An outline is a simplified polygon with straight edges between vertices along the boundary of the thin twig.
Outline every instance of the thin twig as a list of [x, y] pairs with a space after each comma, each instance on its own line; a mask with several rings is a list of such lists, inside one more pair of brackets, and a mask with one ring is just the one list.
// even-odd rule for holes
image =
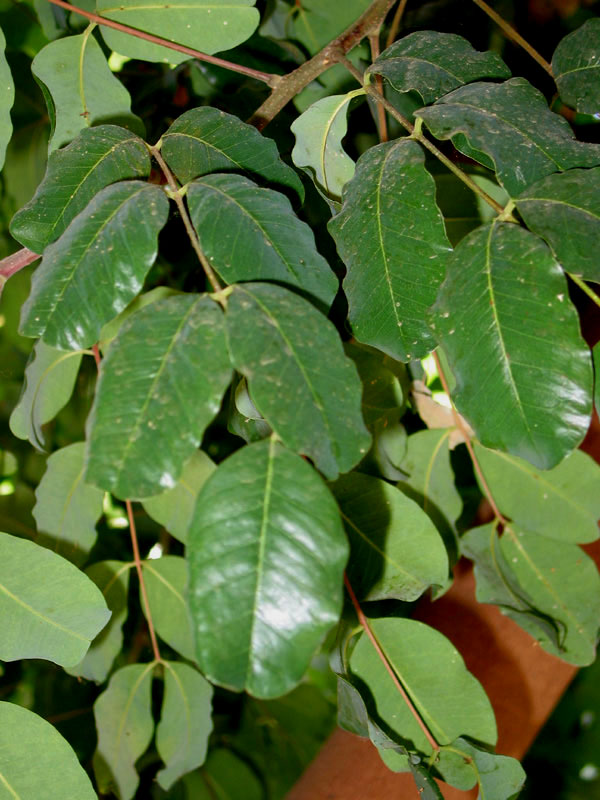
[[386, 48], [390, 46], [395, 41], [408, 0], [400, 0], [400, 1], [394, 15], [386, 41]]
[[[380, 142], [384, 142], [388, 141], [388, 137], [386, 111], [382, 104], [376, 102], [377, 116], [377, 122]], [[369, 35], [369, 41], [371, 53], [371, 60], [374, 61], [378, 58], [380, 52], [379, 41], [379, 32]], [[383, 85], [383, 78], [379, 75], [375, 75], [375, 84], [379, 92], [383, 95], [384, 90]]]
[[187, 55], [197, 59], [250, 77], [265, 83], [272, 88], [276, 87], [283, 76], [263, 72], [198, 51], [194, 49], [115, 21], [83, 9], [61, 0], [48, 0], [53, 4], [82, 16], [102, 26], [109, 27], [124, 33]]
[[434, 751], [438, 751], [440, 746], [432, 735], [399, 679], [377, 640], [361, 607], [346, 574], [344, 572], [344, 583], [353, 605], [360, 623], [398, 691], [407, 705], [411, 713]]
[[591, 299], [594, 303], [600, 307], [600, 298], [588, 285], [583, 279], [576, 275], [570, 274], [572, 273], [567, 273], [570, 279]]
[[7, 280], [13, 275], [39, 258], [40, 256], [27, 248], [23, 248], [0, 261], [0, 295]]
[[135, 566], [138, 576], [144, 609], [146, 618], [155, 661], [161, 662], [161, 657], [155, 632], [144, 578], [135, 524], [131, 502], [128, 500], [125, 500], [129, 524], [133, 554]]

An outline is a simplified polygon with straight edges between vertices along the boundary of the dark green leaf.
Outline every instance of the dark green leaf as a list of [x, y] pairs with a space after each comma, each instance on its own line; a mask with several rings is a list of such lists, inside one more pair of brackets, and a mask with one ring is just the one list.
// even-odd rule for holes
[[82, 130], [75, 140], [65, 148], [51, 153], [45, 177], [32, 200], [13, 217], [10, 226], [11, 235], [22, 244], [37, 253], [42, 253], [45, 247], [59, 237], [74, 218], [102, 188], [120, 180], [147, 176], [150, 171], [150, 159], [148, 151], [142, 140], [127, 130], [113, 125], [102, 125], [97, 127]]
[[465, 38], [454, 34], [431, 31], [418, 31], [401, 38], [381, 53], [367, 72], [384, 76], [397, 92], [418, 91], [427, 106], [445, 94], [464, 84], [484, 78], [511, 78], [511, 72], [496, 52], [477, 52]]
[[136, 296], [119, 315], [103, 326], [99, 336], [98, 346], [102, 353], [106, 354], [107, 349], [119, 332], [125, 321], [129, 319], [132, 315], [146, 306], [157, 301], [181, 293], [176, 290], [166, 286], [158, 286], [148, 291]]
[[[186, 598], [187, 571], [185, 559], [179, 556], [166, 556], [156, 559], [148, 559], [143, 562], [144, 579], [153, 623], [157, 634], [184, 658], [193, 661], [195, 652], [191, 623]], [[144, 607], [143, 596], [140, 596], [140, 605]]]
[[265, 795], [263, 788], [255, 772], [245, 761], [234, 754], [231, 750], [223, 748], [211, 749], [210, 754], [203, 768], [192, 773], [185, 777], [183, 782], [188, 792], [185, 796], [185, 800], [264, 800]]
[[498, 223], [479, 228], [460, 242], [447, 264], [447, 276], [431, 313], [430, 322], [444, 350], [457, 383], [454, 399], [459, 410], [471, 425], [484, 445], [524, 458], [542, 470], [553, 467], [578, 445], [588, 429], [591, 410], [592, 374], [589, 349], [581, 337], [577, 314], [570, 302], [564, 274], [547, 247], [538, 237], [510, 223]]
[[278, 286], [256, 283], [235, 287], [229, 299], [226, 317], [229, 346], [233, 365], [247, 378], [253, 403], [287, 447], [309, 456], [328, 478], [335, 479], [339, 472], [349, 471], [368, 450], [369, 437], [360, 412], [361, 387], [354, 365], [344, 354], [339, 336], [333, 325], [307, 301]]
[[0, 29], [0, 84], [2, 88], [0, 92], [0, 170], [4, 164], [6, 148], [11, 138], [13, 129], [10, 112], [13, 105], [15, 94], [15, 88], [9, 65], [6, 60], [5, 53], [6, 42], [4, 34]]
[[600, 112], [600, 19], [594, 18], [588, 20], [580, 27], [562, 39], [555, 51], [552, 60], [552, 70], [560, 96], [563, 102], [582, 113], [596, 115]]
[[424, 319], [425, 311], [433, 302], [444, 275], [445, 260], [451, 248], [445, 234], [443, 220], [435, 202], [435, 183], [425, 168], [423, 151], [415, 141], [401, 140], [372, 147], [359, 160], [355, 177], [345, 189], [343, 211], [330, 221], [329, 227], [348, 270], [343, 284], [349, 305], [349, 317], [355, 337], [360, 341], [376, 347], [401, 361], [422, 358], [435, 347], [435, 340]]
[[195, 631], [199, 665], [210, 680], [235, 690], [245, 689], [257, 697], [275, 697], [288, 691], [300, 680], [322, 636], [338, 618], [342, 600], [342, 573], [347, 557], [347, 546], [336, 504], [320, 478], [306, 462], [271, 440], [246, 446], [222, 463], [201, 489], [188, 540], [190, 575], [189, 599]]
[[444, 800], [443, 796], [437, 784], [425, 767], [419, 764], [413, 764], [412, 761], [409, 761], [411, 769], [419, 795], [419, 800]]
[[147, 498], [165, 489], [174, 488], [183, 466], [199, 445], [205, 428], [216, 414], [231, 376], [220, 308], [207, 296], [188, 294], [173, 296], [153, 303], [137, 312], [123, 326], [103, 363], [94, 405], [89, 420], [89, 446], [86, 479], [122, 498]]
[[352, 359], [357, 368], [363, 387], [362, 407], [364, 420], [368, 427], [372, 427], [375, 423], [380, 422], [387, 425], [398, 420], [405, 408], [405, 399], [403, 389], [403, 382], [407, 383], [404, 367], [377, 350], [359, 345], [355, 342], [349, 342], [344, 345], [345, 353]]
[[137, 181], [115, 183], [101, 190], [74, 220], [58, 240], [47, 247], [41, 264], [34, 273], [31, 293], [22, 310], [20, 333], [26, 336], [42, 336], [46, 344], [66, 350], [82, 349], [96, 343], [103, 325], [123, 310], [141, 289], [146, 275], [156, 258], [158, 234], [167, 219], [168, 201], [160, 187]]
[[474, 746], [464, 739], [459, 738], [449, 746], [442, 748], [436, 767], [440, 772], [446, 782], [453, 786], [459, 786], [460, 782], [465, 789], [479, 783], [479, 800], [511, 800], [517, 797], [524, 784], [526, 776], [522, 766], [516, 759], [492, 753]]

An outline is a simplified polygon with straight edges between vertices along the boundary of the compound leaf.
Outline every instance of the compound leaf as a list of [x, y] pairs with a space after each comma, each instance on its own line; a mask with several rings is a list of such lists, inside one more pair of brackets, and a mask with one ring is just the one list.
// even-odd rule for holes
[[600, 111], [600, 19], [592, 18], [561, 40], [554, 53], [552, 60], [552, 71], [562, 101], [579, 112], [596, 116]]
[[[185, 559], [179, 556], [165, 556], [157, 559], [148, 559], [143, 562], [144, 579], [153, 623], [157, 634], [184, 658], [194, 661], [195, 652], [193, 636], [186, 598], [187, 571]], [[144, 607], [143, 598], [140, 594], [140, 604]]]
[[10, 112], [14, 102], [15, 94], [15, 87], [11, 72], [5, 54], [6, 40], [4, 34], [0, 28], [0, 85], [2, 88], [0, 90], [0, 170], [4, 164], [6, 148], [11, 138], [13, 129]]

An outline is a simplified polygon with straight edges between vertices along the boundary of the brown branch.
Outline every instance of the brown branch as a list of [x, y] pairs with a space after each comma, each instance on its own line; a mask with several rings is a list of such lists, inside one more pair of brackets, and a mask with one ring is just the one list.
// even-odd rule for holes
[[22, 249], [0, 261], [0, 295], [7, 280], [13, 275], [39, 258], [41, 256], [26, 248]]
[[[384, 142], [388, 141], [388, 136], [386, 110], [382, 104], [376, 102], [377, 116], [377, 123], [380, 141]], [[378, 58], [380, 52], [379, 39], [379, 32], [369, 36], [369, 41], [371, 53], [371, 60], [374, 61]], [[379, 75], [375, 75], [375, 84], [382, 97], [384, 93], [383, 78]]]
[[394, 15], [386, 41], [386, 48], [390, 46], [395, 41], [405, 9], [407, 4], [407, 0], [400, 0], [399, 4]]

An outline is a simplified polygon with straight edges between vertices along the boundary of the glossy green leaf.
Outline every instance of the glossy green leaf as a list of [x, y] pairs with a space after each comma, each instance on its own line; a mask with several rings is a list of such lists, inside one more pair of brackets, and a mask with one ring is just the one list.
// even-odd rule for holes
[[459, 738], [449, 746], [441, 749], [441, 757], [436, 766], [446, 782], [453, 786], [469, 787], [479, 784], [479, 800], [512, 800], [517, 797], [525, 782], [526, 775], [520, 763], [516, 759], [492, 753], [477, 747], [464, 739]]
[[212, 728], [211, 708], [212, 686], [192, 667], [183, 663], [163, 661], [165, 687], [160, 721], [156, 730], [156, 748], [166, 766], [157, 773], [157, 780], [160, 786], [166, 790], [183, 775], [202, 765], [206, 757], [208, 738]]
[[287, 197], [279, 192], [261, 188], [244, 176], [223, 174], [206, 176], [193, 182], [188, 188], [187, 199], [193, 224], [197, 231], [202, 249], [219, 275], [229, 284], [239, 281], [256, 280], [275, 281], [300, 289], [329, 308], [338, 287], [338, 282], [327, 262], [317, 251], [313, 231], [296, 216]]
[[566, 173], [551, 175], [537, 182], [522, 193], [516, 201], [518, 210], [531, 230], [546, 240], [564, 269], [568, 272], [596, 282], [600, 282], [600, 266], [596, 255], [600, 249], [600, 168], [584, 170], [571, 170]]
[[82, 353], [77, 351], [65, 352], [49, 346], [39, 339], [35, 344], [25, 371], [25, 377], [19, 402], [12, 412], [9, 423], [11, 431], [19, 439], [27, 439], [38, 449], [44, 449], [44, 435], [42, 426], [53, 419], [69, 400], [73, 391], [81, 362]]
[[[369, 621], [372, 629], [387, 658], [423, 720], [439, 744], [448, 744], [461, 735], [467, 735], [487, 744], [494, 744], [497, 735], [493, 710], [483, 688], [467, 670], [459, 653], [443, 635], [424, 624], [411, 619], [399, 618], [384, 618]], [[431, 747], [391, 679], [369, 639], [362, 634], [350, 658], [351, 672], [368, 686], [378, 716], [401, 741], [408, 741], [422, 753], [431, 753]]]
[[[252, 35], [259, 22], [259, 12], [254, 8], [255, 0], [180, 0], [175, 4], [166, 0], [149, 5], [143, 0], [119, 0], [118, 5], [111, 0], [97, 0], [97, 13], [103, 16], [208, 54], [228, 50], [245, 41]], [[105, 27], [101, 33], [109, 47], [115, 51], [131, 58], [177, 64], [189, 60], [190, 56]]]
[[351, 558], [347, 569], [349, 578], [359, 599], [378, 600], [393, 598], [404, 601], [414, 601], [432, 585], [441, 586], [446, 583], [449, 569], [447, 552], [438, 532], [428, 517], [418, 505], [393, 486], [377, 478], [354, 472], [340, 478], [332, 488], [339, 505], [351, 548]]
[[37, 253], [42, 253], [46, 246], [57, 239], [94, 196], [106, 186], [124, 179], [146, 177], [150, 171], [150, 159], [148, 151], [142, 140], [129, 131], [114, 125], [100, 125], [96, 127], [83, 129], [71, 144], [50, 154], [45, 176], [31, 201], [13, 216], [10, 226], [11, 235], [23, 245]]
[[329, 228], [348, 270], [343, 285], [348, 300], [350, 320], [355, 337], [360, 341], [378, 348], [402, 362], [421, 358], [435, 348], [435, 340], [424, 318], [426, 309], [434, 302], [438, 288], [443, 279], [446, 258], [451, 248], [445, 234], [443, 220], [435, 201], [435, 183], [425, 168], [423, 151], [415, 141], [401, 140], [372, 147], [359, 160], [355, 177], [345, 189], [342, 212], [330, 221]]
[[304, 189], [301, 181], [295, 171], [281, 160], [275, 142], [259, 133], [255, 127], [241, 121], [238, 117], [208, 106], [204, 106], [188, 111], [176, 119], [161, 139], [161, 152], [170, 167], [182, 184], [209, 173], [244, 172], [270, 183], [293, 190], [302, 202], [304, 198]]
[[591, 410], [592, 375], [590, 352], [580, 334], [577, 314], [570, 302], [564, 273], [544, 243], [536, 236], [512, 224], [498, 223], [479, 228], [460, 242], [447, 264], [447, 276], [430, 315], [430, 323], [444, 350], [457, 383], [453, 397], [458, 408], [485, 446], [504, 450], [527, 460], [540, 469], [550, 469], [578, 445], [588, 429]]
[[17, 704], [0, 701], [0, 797], [7, 800], [55, 800], [58, 786], [62, 797], [80, 800], [96, 800], [97, 796], [88, 777], [79, 762], [72, 748], [51, 724], [33, 712]]
[[98, 735], [98, 743], [93, 762], [98, 787], [103, 794], [113, 790], [121, 800], [130, 800], [134, 797], [139, 781], [138, 773], [135, 769], [135, 762], [146, 750], [153, 736], [154, 728], [151, 705], [151, 688], [154, 663], [146, 664], [134, 664], [123, 667], [113, 674], [105, 691], [99, 696], [94, 705], [94, 713]]
[[133, 299], [119, 315], [103, 326], [99, 336], [98, 346], [103, 355], [105, 355], [110, 345], [121, 329], [123, 323], [129, 319], [132, 315], [146, 306], [157, 301], [181, 293], [176, 290], [166, 286], [158, 286], [148, 291], [138, 295]]
[[600, 114], [600, 18], [591, 18], [560, 41], [552, 57], [552, 71], [562, 101], [579, 112], [594, 115]]
[[334, 95], [323, 98], [314, 103], [292, 123], [291, 129], [295, 136], [296, 143], [292, 151], [292, 160], [297, 167], [307, 170], [325, 197], [338, 201], [341, 197], [343, 186], [352, 178], [355, 168], [354, 162], [342, 147], [342, 141], [347, 131], [347, 115], [350, 102], [357, 96], [364, 94], [364, 89], [357, 89], [342, 95]]
[[[512, 197], [517, 197], [521, 192], [539, 179], [555, 172], [576, 167], [592, 167], [600, 164], [600, 145], [577, 142], [567, 120], [550, 111], [543, 95], [523, 78], [514, 78], [501, 84], [481, 82], [461, 87], [440, 99], [435, 105], [416, 112], [436, 138], [445, 139], [451, 138], [459, 149], [476, 158], [471, 149], [481, 151], [493, 161], [498, 179]], [[459, 134], [465, 135], [469, 147], [464, 149], [463, 140], [454, 138]]]
[[209, 680], [235, 690], [245, 690], [258, 697], [274, 697], [288, 692], [300, 680], [319, 641], [338, 618], [342, 601], [342, 575], [348, 552], [337, 506], [321, 479], [307, 463], [271, 439], [246, 446], [223, 462], [205, 484], [199, 497], [188, 540], [187, 556], [190, 570], [189, 600], [195, 631], [198, 662]]
[[124, 86], [111, 71], [100, 46], [92, 34], [92, 26], [82, 34], [58, 39], [46, 45], [35, 57], [32, 64], [32, 72], [45, 88], [52, 127], [52, 132], [49, 144], [49, 153], [74, 139], [81, 130], [92, 125], [110, 122], [123, 125], [143, 135], [143, 124], [131, 111], [131, 98]]
[[185, 544], [189, 526], [198, 494], [206, 479], [211, 475], [215, 468], [214, 462], [201, 450], [197, 450], [185, 464], [174, 488], [168, 490], [157, 496], [148, 498], [143, 501], [144, 510], [156, 521], [165, 527], [170, 534]]
[[147, 498], [165, 489], [174, 488], [185, 463], [199, 446], [204, 430], [216, 414], [231, 376], [225, 341], [221, 311], [213, 301], [203, 295], [185, 294], [159, 300], [135, 313], [121, 330], [103, 363], [94, 405], [88, 423], [88, 457], [86, 479], [122, 498]]
[[370, 6], [370, 0], [345, 0], [344, 4], [334, 3], [325, 3], [320, 0], [302, 0], [288, 15], [292, 18], [287, 20], [289, 27], [288, 34], [291, 38], [299, 40], [306, 48], [310, 54], [314, 54], [327, 44], [335, 37], [341, 33], [351, 24]]
[[13, 130], [10, 112], [14, 102], [15, 92], [15, 88], [9, 65], [6, 60], [5, 54], [6, 40], [4, 34], [0, 28], [0, 85], [2, 88], [0, 90], [0, 170], [4, 164], [6, 148], [11, 138]]
[[505, 453], [489, 450], [475, 443], [475, 452], [491, 492], [501, 512], [515, 523], [532, 532], [565, 542], [586, 543], [596, 540], [600, 534], [597, 523], [600, 519], [600, 466], [581, 450], [576, 450], [550, 471], [542, 471], [535, 468], [528, 462]]
[[56, 451], [47, 459], [46, 470], [36, 490], [36, 503], [33, 513], [41, 537], [38, 541], [49, 546], [55, 552], [80, 566], [87, 557], [96, 540], [96, 524], [102, 513], [104, 492], [83, 482], [85, 442], [78, 442]]
[[167, 219], [168, 201], [161, 188], [138, 181], [125, 181], [108, 186], [99, 192], [57, 241], [47, 247], [41, 264], [34, 273], [31, 293], [22, 310], [20, 332], [25, 336], [41, 336], [48, 345], [66, 350], [81, 349], [93, 345], [98, 339], [102, 326], [124, 309], [141, 289], [146, 275], [157, 255], [157, 236]]
[[[143, 562], [144, 579], [153, 623], [157, 634], [184, 658], [193, 661], [195, 652], [192, 628], [186, 598], [187, 569], [185, 559], [179, 556], [166, 556], [156, 559], [148, 559]], [[140, 602], [143, 609], [143, 597], [140, 595]]]
[[416, 90], [421, 96], [425, 104], [429, 105], [442, 96], [464, 84], [484, 78], [511, 78], [511, 72], [498, 55], [492, 52], [479, 52], [464, 38], [455, 34], [432, 31], [417, 31], [401, 38], [381, 53], [367, 72], [384, 76], [397, 92]]
[[327, 478], [335, 479], [339, 472], [349, 471], [368, 450], [370, 437], [363, 423], [360, 409], [361, 387], [354, 365], [344, 354], [339, 336], [332, 324], [307, 301], [278, 286], [258, 283], [235, 287], [229, 298], [226, 317], [229, 348], [233, 366], [248, 379], [251, 398], [258, 409], [287, 447], [310, 457]]
[[72, 564], [49, 550], [28, 540], [0, 533], [0, 618], [4, 621], [0, 630], [0, 659], [6, 661], [28, 658], [46, 659], [66, 667], [74, 666], [82, 659], [92, 640], [108, 621], [110, 615], [100, 591], [85, 575]]

